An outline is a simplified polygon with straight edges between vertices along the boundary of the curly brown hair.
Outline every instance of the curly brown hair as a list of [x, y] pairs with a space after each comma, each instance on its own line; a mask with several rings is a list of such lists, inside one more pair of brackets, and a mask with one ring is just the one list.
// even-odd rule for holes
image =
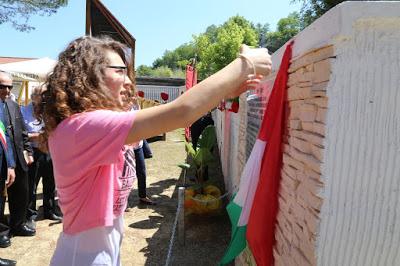
[[47, 89], [42, 92], [42, 102], [38, 109], [37, 114], [45, 124], [45, 132], [47, 136], [65, 119], [75, 114], [90, 111], [102, 109], [116, 110], [120, 111], [124, 110], [123, 106], [111, 95], [110, 90], [106, 87], [104, 79], [104, 70], [109, 63], [106, 55], [106, 51], [113, 51], [120, 55], [120, 56], [128, 68], [128, 76], [134, 82], [132, 64], [129, 63], [128, 47], [108, 37], [103, 37], [97, 38], [88, 36], [84, 36], [76, 39], [70, 43], [64, 51], [60, 53], [57, 63], [53, 71], [48, 77], [46, 83]]

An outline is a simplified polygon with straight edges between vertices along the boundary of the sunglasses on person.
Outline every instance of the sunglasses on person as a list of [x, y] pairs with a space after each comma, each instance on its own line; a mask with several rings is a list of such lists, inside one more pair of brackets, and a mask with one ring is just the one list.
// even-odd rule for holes
[[8, 85], [0, 84], [0, 90], [2, 90], [7, 89], [12, 90], [13, 86], [14, 85]]

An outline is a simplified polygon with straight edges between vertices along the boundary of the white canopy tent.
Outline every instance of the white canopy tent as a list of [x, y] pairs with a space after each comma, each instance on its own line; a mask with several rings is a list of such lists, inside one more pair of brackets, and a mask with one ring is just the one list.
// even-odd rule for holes
[[7, 72], [11, 74], [15, 82], [21, 84], [18, 94], [18, 102], [20, 105], [24, 99], [25, 105], [28, 103], [31, 88], [38, 85], [45, 80], [47, 76], [53, 69], [57, 62], [57, 61], [46, 57], [44, 58], [36, 59], [17, 62], [12, 63], [0, 64], [0, 70]]
[[47, 57], [42, 58], [11, 63], [4, 64], [0, 64], [0, 70], [11, 73], [15, 79], [22, 80], [26, 80], [30, 81], [33, 80], [41, 82], [45, 80], [47, 76], [53, 69], [57, 62], [54, 60]]

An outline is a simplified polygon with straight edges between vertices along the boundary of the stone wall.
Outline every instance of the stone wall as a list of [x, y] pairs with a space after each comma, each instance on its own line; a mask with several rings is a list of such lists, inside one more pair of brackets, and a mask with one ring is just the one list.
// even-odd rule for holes
[[316, 265], [315, 244], [320, 211], [323, 200], [320, 195], [320, 189], [324, 186], [321, 177], [321, 164], [323, 160], [325, 125], [328, 98], [326, 96], [326, 89], [331, 72], [330, 63], [334, 58], [334, 50], [332, 45], [308, 53], [291, 62], [290, 73], [288, 82], [287, 101], [289, 113], [287, 124], [288, 126], [284, 144], [283, 163], [281, 174], [281, 185], [279, 201], [279, 211], [277, 219], [276, 242], [274, 253], [276, 265], [295, 265], [295, 261], [302, 265]]
[[[400, 211], [400, 121], [400, 23], [400, 1], [363, 2], [345, 2], [332, 9], [295, 37], [288, 83], [287, 98], [288, 122], [283, 144], [283, 165], [281, 171], [281, 183], [274, 252], [275, 265], [400, 265], [400, 226], [397, 215]], [[215, 116], [222, 161], [227, 189], [234, 193], [239, 183], [240, 174], [253, 146], [271, 88], [285, 47], [273, 54], [273, 72], [261, 89], [254, 95], [241, 96], [239, 114], [216, 111]], [[255, 265], [247, 248], [235, 262], [239, 265]]]

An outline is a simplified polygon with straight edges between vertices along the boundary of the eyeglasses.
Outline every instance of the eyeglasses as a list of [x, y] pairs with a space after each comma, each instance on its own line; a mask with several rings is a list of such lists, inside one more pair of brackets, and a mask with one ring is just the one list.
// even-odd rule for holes
[[125, 66], [107, 66], [107, 68], [110, 68], [120, 70], [126, 75], [127, 73], [127, 67]]
[[13, 86], [14, 85], [8, 85], [0, 84], [0, 90], [2, 90], [7, 89], [12, 90]]
[[116, 72], [120, 74], [121, 76], [122, 74], [125, 82], [125, 78], [127, 77], [127, 67], [125, 66], [115, 66], [111, 65], [106, 67], [109, 68], [116, 69]]

